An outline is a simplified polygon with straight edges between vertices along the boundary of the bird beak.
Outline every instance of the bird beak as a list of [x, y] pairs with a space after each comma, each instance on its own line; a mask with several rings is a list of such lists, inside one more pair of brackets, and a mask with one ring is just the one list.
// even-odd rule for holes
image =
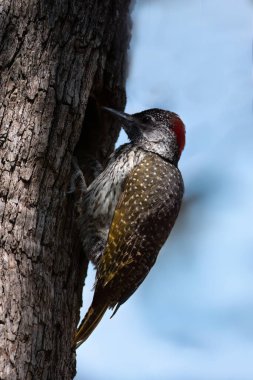
[[132, 115], [119, 111], [113, 109], [108, 107], [102, 107], [104, 110], [110, 113], [122, 121], [122, 126], [126, 133], [130, 139], [131, 140], [136, 136], [138, 135], [139, 130], [138, 126], [138, 122]]
[[140, 136], [141, 132], [140, 127], [142, 125], [139, 120], [125, 112], [117, 111], [112, 108], [106, 107], [102, 107], [105, 111], [109, 112], [113, 115], [120, 119], [122, 122], [122, 126], [127, 135], [131, 141], [136, 140], [137, 137]]
[[123, 120], [124, 121], [131, 123], [135, 122], [134, 121], [133, 117], [129, 114], [119, 111], [116, 110], [108, 107], [103, 107], [101, 108], [108, 112]]

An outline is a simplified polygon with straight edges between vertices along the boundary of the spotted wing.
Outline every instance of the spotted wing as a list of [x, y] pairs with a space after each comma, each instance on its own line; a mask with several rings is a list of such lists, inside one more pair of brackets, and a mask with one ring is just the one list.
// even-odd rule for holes
[[174, 224], [180, 208], [183, 192], [183, 184], [181, 174], [177, 168], [156, 155], [147, 154], [140, 164], [133, 169], [125, 183], [123, 192], [115, 210], [104, 253], [101, 258], [98, 268], [97, 277], [97, 285], [110, 293], [109, 303], [111, 307], [122, 304], [137, 288], [144, 279], [155, 262], [160, 249], [167, 238]]

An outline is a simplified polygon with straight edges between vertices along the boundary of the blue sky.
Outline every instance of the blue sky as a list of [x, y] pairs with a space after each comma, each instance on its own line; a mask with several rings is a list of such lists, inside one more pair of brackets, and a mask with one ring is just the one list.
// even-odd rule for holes
[[[253, 2], [249, 0], [143, 0], [137, 1], [133, 13], [134, 26], [130, 54], [130, 67], [127, 87], [128, 101], [126, 110], [131, 113], [149, 108], [158, 107], [177, 112], [185, 122], [187, 131], [187, 144], [179, 164], [183, 175], [186, 189], [183, 208], [177, 223], [155, 266], [143, 284], [127, 303], [123, 305], [112, 320], [108, 312], [87, 342], [78, 350], [76, 379], [105, 380], [253, 380], [253, 241], [252, 226], [253, 204], [253, 111], [252, 68]], [[91, 269], [84, 292], [84, 314], [92, 297], [91, 291], [94, 275]], [[124, 142], [126, 138], [123, 132], [118, 143]]]

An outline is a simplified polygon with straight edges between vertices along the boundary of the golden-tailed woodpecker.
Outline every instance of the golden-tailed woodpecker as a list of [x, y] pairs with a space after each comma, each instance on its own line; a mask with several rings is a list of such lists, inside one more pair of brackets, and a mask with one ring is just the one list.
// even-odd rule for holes
[[157, 256], [162, 246], [165, 242], [177, 218], [181, 204], [184, 188], [182, 177], [177, 165], [185, 143], [185, 127], [178, 115], [172, 112], [159, 109], [151, 109], [131, 115], [105, 107], [106, 111], [119, 119], [131, 142], [120, 146], [111, 156], [106, 167], [96, 179], [89, 186], [83, 198], [81, 207], [83, 211], [79, 219], [83, 247], [88, 257], [96, 267], [96, 274], [95, 289], [92, 303], [77, 331], [75, 338], [76, 347], [80, 346], [89, 336], [97, 325], [108, 308], [115, 308], [114, 314], [117, 310], [135, 291], [143, 281], [156, 261]]

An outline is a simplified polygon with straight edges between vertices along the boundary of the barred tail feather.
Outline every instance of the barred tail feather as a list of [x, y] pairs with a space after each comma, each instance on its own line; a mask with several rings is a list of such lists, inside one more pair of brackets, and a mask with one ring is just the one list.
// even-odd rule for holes
[[91, 306], [86, 314], [77, 331], [75, 337], [75, 345], [77, 349], [90, 335], [96, 327], [102, 318], [108, 307], [108, 305], [102, 304], [101, 306], [99, 305], [95, 307]]

